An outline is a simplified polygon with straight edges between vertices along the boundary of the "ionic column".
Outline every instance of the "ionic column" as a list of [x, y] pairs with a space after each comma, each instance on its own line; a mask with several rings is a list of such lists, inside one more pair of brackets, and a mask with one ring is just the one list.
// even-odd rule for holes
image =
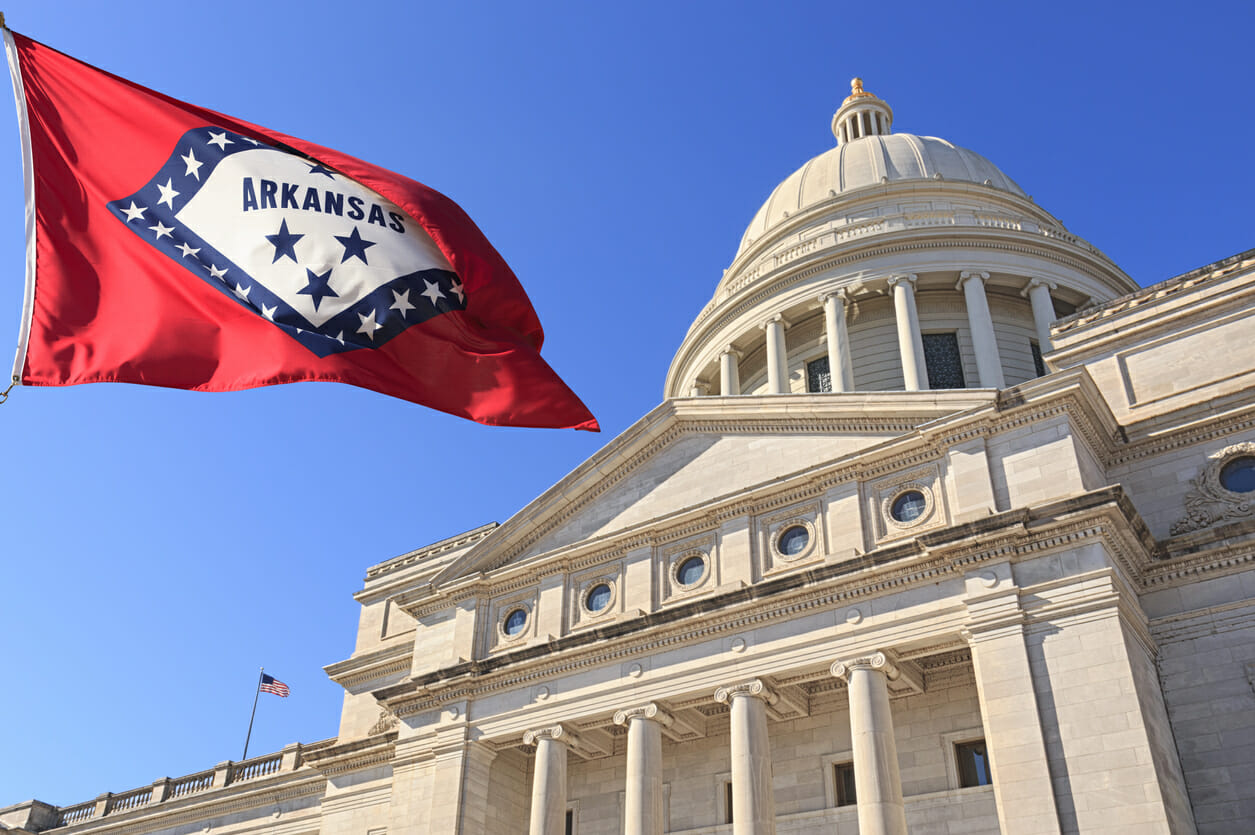
[[988, 272], [964, 271], [961, 275], [956, 289], [963, 289], [970, 331], [976, 358], [979, 380], [982, 387], [1000, 389], [1005, 388], [1002, 366], [983, 283], [989, 279]]
[[915, 275], [892, 275], [887, 282], [892, 289], [899, 348], [903, 370], [905, 389], [911, 391], [928, 390], [927, 372], [915, 300], [914, 287], [917, 279]]
[[702, 378], [696, 378], [690, 388], [690, 396], [696, 397], [707, 396], [709, 389], [709, 382]]
[[788, 393], [787, 358], [785, 335], [787, 324], [782, 315], [776, 314], [762, 325], [766, 333], [768, 384], [768, 393], [775, 394]]
[[734, 396], [740, 394], [739, 370], [739, 363], [740, 353], [729, 345], [720, 355], [720, 378], [721, 396]]
[[1023, 294], [1028, 296], [1031, 306], [1040, 350], [1044, 354], [1052, 350], [1052, 345], [1050, 327], [1056, 317], [1050, 292], [1058, 286], [1054, 283], [1041, 279], [1032, 279]]
[[775, 818], [770, 743], [767, 730], [767, 705], [776, 698], [760, 680], [756, 679], [730, 687], [721, 688], [714, 693], [716, 701], [728, 705], [730, 709], [733, 835], [775, 835]]
[[846, 294], [844, 290], [840, 290], [822, 295], [819, 299], [824, 309], [825, 324], [832, 392], [845, 392], [853, 389], [852, 359], [850, 355], [848, 335], [846, 324]]
[[891, 678], [897, 678], [899, 672], [883, 653], [877, 652], [867, 656], [834, 663], [831, 668], [832, 675], [847, 680], [859, 828], [860, 835], [907, 835], [906, 820], [887, 683]]
[[627, 726], [627, 749], [624, 835], [662, 835], [664, 830], [661, 737], [662, 726], [673, 723], [671, 716], [652, 702], [642, 706], [616, 712], [613, 718], [615, 725]]
[[560, 725], [525, 732], [523, 740], [526, 745], [536, 745], [535, 763], [529, 831], [530, 835], [562, 835], [565, 831], [565, 816], [567, 801], [567, 747], [576, 744], [577, 739], [573, 731]]

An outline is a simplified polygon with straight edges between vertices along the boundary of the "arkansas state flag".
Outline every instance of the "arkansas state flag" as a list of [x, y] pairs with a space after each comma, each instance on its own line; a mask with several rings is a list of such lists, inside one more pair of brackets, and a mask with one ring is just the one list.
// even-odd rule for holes
[[175, 100], [70, 58], [26, 37], [4, 30], [23, 136], [27, 208], [27, 289], [13, 382], [30, 385], [125, 382], [218, 392], [297, 381], [336, 381], [361, 386], [487, 424], [599, 429], [591, 413], [539, 356], [543, 332], [525, 292], [505, 262], [456, 203], [417, 182], [332, 150]]

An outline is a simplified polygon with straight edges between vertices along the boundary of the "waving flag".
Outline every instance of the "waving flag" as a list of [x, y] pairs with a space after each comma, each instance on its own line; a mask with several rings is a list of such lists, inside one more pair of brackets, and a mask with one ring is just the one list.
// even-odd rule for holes
[[290, 694], [290, 688], [284, 683], [267, 674], [263, 673], [260, 678], [259, 685], [259, 692], [265, 692], [287, 698]]
[[176, 100], [97, 69], [6, 29], [5, 38], [23, 135], [27, 206], [27, 290], [12, 382], [30, 385], [125, 382], [210, 391], [314, 380], [350, 383], [488, 424], [598, 429], [593, 416], [539, 355], [544, 334], [529, 299], [506, 263], [456, 203], [415, 181], [344, 154]]

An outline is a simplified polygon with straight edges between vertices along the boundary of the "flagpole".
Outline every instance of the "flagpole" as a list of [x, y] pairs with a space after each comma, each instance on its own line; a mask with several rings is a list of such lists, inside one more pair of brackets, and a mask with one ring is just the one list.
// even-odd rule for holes
[[257, 704], [260, 691], [260, 686], [264, 672], [264, 666], [259, 670], [259, 676], [251, 715], [243, 754], [241, 759], [246, 761], [249, 743]]

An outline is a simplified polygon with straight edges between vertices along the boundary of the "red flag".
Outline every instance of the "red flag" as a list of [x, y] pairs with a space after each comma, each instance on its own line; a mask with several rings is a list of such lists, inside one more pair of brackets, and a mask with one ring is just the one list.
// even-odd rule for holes
[[599, 429], [593, 416], [539, 355], [544, 333], [527, 296], [507, 264], [463, 211], [447, 197], [405, 177], [327, 148], [169, 98], [4, 30], [22, 123], [27, 189], [27, 296], [13, 381], [28, 385], [124, 382], [220, 392], [303, 380], [354, 384], [487, 424]]

